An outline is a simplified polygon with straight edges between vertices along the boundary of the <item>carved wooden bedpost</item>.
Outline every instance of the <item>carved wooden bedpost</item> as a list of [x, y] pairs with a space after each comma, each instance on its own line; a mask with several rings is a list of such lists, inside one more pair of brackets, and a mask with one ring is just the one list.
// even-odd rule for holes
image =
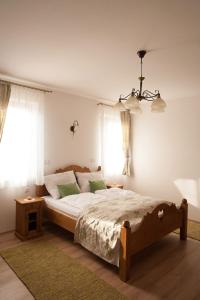
[[119, 269], [119, 274], [120, 278], [122, 281], [126, 281], [129, 279], [130, 265], [130, 252], [128, 248], [130, 244], [129, 240], [130, 238], [131, 230], [129, 221], [124, 221], [124, 222], [121, 228], [120, 243], [120, 250]]
[[186, 199], [183, 199], [182, 201], [181, 208], [183, 216], [182, 221], [182, 226], [180, 228], [180, 239], [182, 240], [186, 240], [187, 238], [187, 229], [188, 213], [188, 204]]

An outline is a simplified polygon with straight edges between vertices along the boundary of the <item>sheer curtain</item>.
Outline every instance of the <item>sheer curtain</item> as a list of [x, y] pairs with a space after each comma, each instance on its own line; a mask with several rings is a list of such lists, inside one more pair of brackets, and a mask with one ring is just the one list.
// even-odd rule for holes
[[11, 89], [10, 84], [2, 83], [0, 83], [0, 143], [1, 141], [6, 117], [8, 104], [9, 102]]
[[42, 184], [43, 182], [44, 155], [43, 128], [43, 115], [44, 93], [35, 90], [16, 86], [11, 86], [11, 92], [4, 129], [4, 132], [0, 146], [0, 187], [10, 186], [15, 187], [26, 186], [32, 184]]
[[124, 111], [120, 112], [121, 119], [121, 123], [123, 136], [123, 148], [125, 161], [124, 162], [123, 175], [125, 175], [130, 176], [131, 174], [131, 116], [129, 111]]
[[100, 154], [100, 163], [106, 177], [117, 176], [122, 174], [124, 163], [123, 145], [122, 132], [120, 116], [119, 112], [115, 111], [112, 107], [104, 106], [106, 105], [101, 105], [99, 109], [100, 117], [100, 149], [101, 147]]

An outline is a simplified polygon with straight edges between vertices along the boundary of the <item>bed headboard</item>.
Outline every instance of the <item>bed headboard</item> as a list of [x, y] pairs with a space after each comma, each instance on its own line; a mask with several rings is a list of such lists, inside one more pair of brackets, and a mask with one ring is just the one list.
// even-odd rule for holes
[[[70, 165], [63, 168], [58, 169], [54, 172], [56, 173], [60, 173], [68, 171], [80, 172], [84, 173], [91, 172], [91, 170], [87, 167], [82, 167], [78, 165]], [[36, 196], [39, 197], [45, 196], [49, 195], [49, 194], [45, 186], [46, 185], [36, 185], [35, 190]], [[97, 171], [99, 171], [101, 170], [101, 166], [98, 166]]]

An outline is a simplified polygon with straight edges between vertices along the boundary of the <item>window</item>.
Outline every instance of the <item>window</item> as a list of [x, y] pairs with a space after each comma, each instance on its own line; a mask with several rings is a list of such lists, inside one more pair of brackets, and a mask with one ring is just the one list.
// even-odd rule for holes
[[100, 108], [100, 145], [101, 143], [100, 159], [102, 168], [106, 177], [121, 175], [123, 170], [124, 162], [124, 158], [122, 140], [122, 132], [120, 116], [119, 112], [116, 112], [113, 108], [104, 106], [102, 105]]
[[16, 86], [12, 86], [10, 98], [4, 129], [2, 140], [0, 144], [0, 187], [11, 186], [18, 187], [33, 184], [41, 184], [43, 181], [43, 100], [44, 94], [41, 92], [26, 88]]

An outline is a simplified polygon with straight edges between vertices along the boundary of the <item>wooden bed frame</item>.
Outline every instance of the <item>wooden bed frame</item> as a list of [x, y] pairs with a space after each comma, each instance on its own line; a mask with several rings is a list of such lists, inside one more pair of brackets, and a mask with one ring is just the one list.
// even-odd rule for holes
[[[129, 278], [131, 263], [131, 256], [132, 256], [162, 238], [176, 229], [180, 228], [180, 240], [187, 240], [187, 223], [188, 207], [187, 200], [183, 198], [180, 208], [177, 208], [175, 204], [169, 205], [165, 203], [158, 205], [152, 212], [145, 215], [137, 230], [133, 232], [131, 232], [130, 224], [128, 220], [124, 220], [123, 224], [121, 228], [120, 243], [119, 275], [121, 280], [127, 281]], [[45, 206], [44, 211], [45, 215], [49, 221], [54, 223], [71, 232], [74, 233], [77, 220], [58, 211]], [[75, 172], [90, 172], [90, 169], [86, 167], [81, 167], [77, 165], [71, 165], [65, 168], [56, 170], [57, 173], [73, 170]], [[36, 196], [40, 197], [49, 195], [44, 185], [40, 186], [36, 186]], [[101, 170], [100, 166], [97, 170]]]

